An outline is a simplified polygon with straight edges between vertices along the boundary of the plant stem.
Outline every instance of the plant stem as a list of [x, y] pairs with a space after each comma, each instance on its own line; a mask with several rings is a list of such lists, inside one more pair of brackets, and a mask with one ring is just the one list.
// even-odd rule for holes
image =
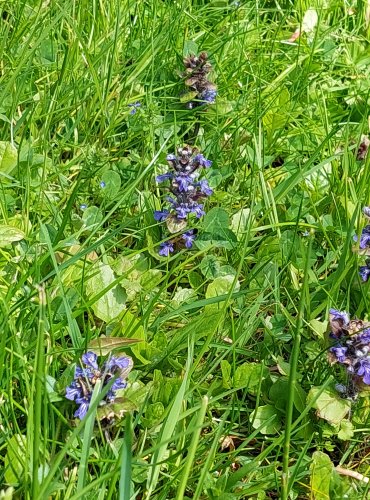
[[302, 325], [305, 306], [306, 291], [308, 283], [308, 274], [311, 250], [312, 242], [312, 234], [309, 239], [306, 257], [303, 282], [302, 287], [295, 333], [292, 352], [290, 362], [290, 368], [288, 388], [289, 392], [286, 410], [286, 416], [285, 433], [283, 449], [283, 462], [282, 483], [281, 500], [288, 500], [289, 488], [289, 467], [290, 445], [292, 426], [293, 413], [295, 390], [297, 375], [297, 368], [300, 350], [301, 334]]

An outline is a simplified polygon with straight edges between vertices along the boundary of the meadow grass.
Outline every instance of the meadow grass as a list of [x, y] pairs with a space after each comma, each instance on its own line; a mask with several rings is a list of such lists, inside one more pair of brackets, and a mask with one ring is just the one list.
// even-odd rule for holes
[[[369, 134], [369, 2], [181, 0], [126, 1], [78, 0], [15, 0], [1, 3], [0, 70], [1, 171], [0, 282], [1, 327], [0, 346], [0, 499], [167, 499], [368, 498], [368, 483], [337, 474], [335, 466], [369, 475], [370, 404], [364, 397], [353, 404], [345, 425], [317, 416], [318, 400], [337, 382], [347, 383], [343, 371], [328, 365], [326, 332], [329, 308], [334, 307], [364, 318], [368, 311], [368, 285], [361, 285], [357, 273], [362, 258], [352, 251], [354, 234], [364, 226], [360, 208], [370, 202], [369, 160], [355, 159], [362, 134]], [[160, 193], [154, 177], [164, 169], [166, 155], [190, 140], [214, 163], [207, 175], [215, 193], [206, 203], [220, 229], [219, 240], [160, 259], [157, 246], [164, 239], [152, 211], [160, 208]], [[64, 397], [76, 364], [95, 339], [137, 338], [142, 342], [121, 348], [135, 361], [122, 402], [106, 416], [97, 384], [87, 416], [82, 421], [72, 418], [76, 406]], [[182, 56], [204, 50], [209, 54], [218, 91], [217, 103], [204, 110], [187, 110], [183, 102]], [[319, 18], [313, 30], [288, 43], [310, 6]], [[224, 227], [217, 219], [225, 215], [234, 238], [222, 238]], [[16, 153], [16, 167], [11, 169], [5, 147]], [[18, 229], [18, 236], [9, 237], [9, 227]], [[130, 113], [135, 102], [141, 103], [134, 114]]]

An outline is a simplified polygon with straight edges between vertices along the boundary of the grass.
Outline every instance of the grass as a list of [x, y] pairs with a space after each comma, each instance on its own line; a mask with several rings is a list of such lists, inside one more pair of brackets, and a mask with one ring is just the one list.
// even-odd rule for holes
[[[337, 474], [335, 465], [369, 476], [370, 405], [367, 398], [360, 398], [340, 423], [320, 416], [320, 399], [336, 382], [347, 383], [344, 373], [326, 362], [328, 308], [335, 307], [365, 319], [369, 309], [368, 286], [359, 284], [358, 266], [365, 259], [353, 252], [353, 235], [365, 225], [360, 209], [370, 202], [369, 160], [355, 160], [362, 134], [369, 134], [369, 15], [367, 2], [286, 2], [170, 1], [16, 0], [1, 3], [0, 70], [0, 175], [0, 302], [2, 323], [0, 341], [0, 498], [138, 499], [367, 498], [369, 489], [366, 482]], [[206, 205], [215, 231], [233, 230], [233, 236], [161, 260], [155, 247], [166, 238], [151, 214], [160, 207], [160, 193], [154, 177], [165, 168], [165, 156], [187, 141], [197, 123], [200, 129], [194, 144], [214, 163], [207, 173], [215, 192]], [[75, 366], [92, 341], [112, 337], [134, 361], [123, 403], [112, 408], [110, 418], [102, 418], [101, 394], [96, 390], [86, 419], [74, 420], [75, 404], [65, 399], [65, 388], [72, 382]], [[179, 101], [184, 88], [180, 75], [184, 53], [208, 51], [218, 89], [217, 103], [206, 110], [189, 110]], [[287, 43], [309, 7], [317, 9], [318, 22], [312, 33], [305, 33], [293, 43]], [[142, 103], [133, 116], [128, 104]], [[126, 338], [140, 339], [141, 343], [126, 345]], [[337, 395], [333, 404], [348, 404]]]

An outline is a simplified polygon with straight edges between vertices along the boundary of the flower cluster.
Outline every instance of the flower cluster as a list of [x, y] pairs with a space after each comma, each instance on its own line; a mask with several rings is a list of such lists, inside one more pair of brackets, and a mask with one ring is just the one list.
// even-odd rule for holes
[[116, 397], [116, 391], [120, 389], [124, 389], [127, 385], [124, 379], [132, 368], [132, 361], [130, 357], [124, 356], [117, 357], [112, 356], [99, 368], [96, 354], [92, 352], [87, 352], [81, 357], [82, 363], [85, 367], [76, 367], [73, 381], [66, 389], [66, 398], [75, 402], [79, 407], [73, 415], [82, 420], [88, 411], [95, 384], [98, 380], [102, 380], [102, 388], [107, 385], [110, 381], [114, 380], [104, 399], [100, 404], [105, 404], [112, 403]]
[[[369, 224], [364, 227], [360, 236], [359, 245], [360, 253], [364, 254], [369, 255], [370, 249], [370, 226]], [[359, 267], [359, 274], [363, 282], [367, 282], [370, 276], [370, 259], [366, 259], [365, 265]], [[364, 216], [370, 221], [370, 207], [364, 207], [363, 212]], [[356, 234], [353, 238], [355, 242], [358, 242], [358, 238]]]
[[[167, 160], [172, 170], [155, 178], [158, 183], [170, 181], [169, 193], [172, 195], [166, 197], [167, 206], [164, 210], [154, 212], [154, 218], [158, 221], [165, 221], [169, 232], [173, 234], [178, 233], [185, 229], [187, 225], [189, 217], [192, 215], [199, 220], [205, 213], [203, 203], [198, 203], [213, 193], [206, 179], [199, 179], [200, 169], [210, 167], [212, 162], [204, 157], [197, 149], [190, 146], [186, 146], [178, 149], [178, 155], [171, 154], [167, 156]], [[188, 230], [174, 239], [161, 244], [159, 254], [163, 256], [167, 256], [174, 251], [176, 245], [184, 246], [190, 249], [196, 236], [194, 230]]]
[[359, 320], [350, 320], [348, 312], [331, 309], [329, 319], [331, 330], [331, 338], [335, 339], [335, 345], [330, 348], [329, 353], [329, 360], [330, 364], [339, 363], [346, 366], [348, 372], [352, 377], [354, 383], [357, 384], [363, 383], [370, 386], [370, 323]]
[[201, 52], [199, 56], [191, 55], [185, 58], [184, 59], [185, 71], [183, 75], [185, 78], [185, 84], [194, 95], [195, 101], [191, 100], [187, 104], [188, 109], [192, 109], [197, 106], [205, 104], [214, 104], [217, 94], [217, 86], [208, 81], [209, 74], [212, 69], [212, 65], [208, 61], [208, 56], [206, 52]]

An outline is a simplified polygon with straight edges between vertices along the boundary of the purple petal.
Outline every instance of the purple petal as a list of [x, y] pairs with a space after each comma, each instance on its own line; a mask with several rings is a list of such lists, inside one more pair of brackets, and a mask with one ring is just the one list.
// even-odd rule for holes
[[166, 220], [169, 215], [170, 212], [168, 210], [164, 210], [162, 211], [154, 211], [154, 219], [158, 221], [162, 221]]
[[160, 183], [173, 178], [174, 174], [170, 172], [156, 176], [156, 182]]
[[90, 352], [90, 351], [82, 355], [82, 361], [86, 366], [91, 368], [94, 370], [98, 370], [97, 357], [97, 356], [94, 352]]
[[70, 400], [75, 400], [76, 398], [80, 398], [82, 395], [82, 390], [80, 386], [74, 381], [66, 389], [66, 393], [65, 397]]
[[172, 243], [170, 242], [160, 243], [160, 249], [158, 252], [159, 255], [168, 257], [170, 253], [174, 252], [174, 247]]

